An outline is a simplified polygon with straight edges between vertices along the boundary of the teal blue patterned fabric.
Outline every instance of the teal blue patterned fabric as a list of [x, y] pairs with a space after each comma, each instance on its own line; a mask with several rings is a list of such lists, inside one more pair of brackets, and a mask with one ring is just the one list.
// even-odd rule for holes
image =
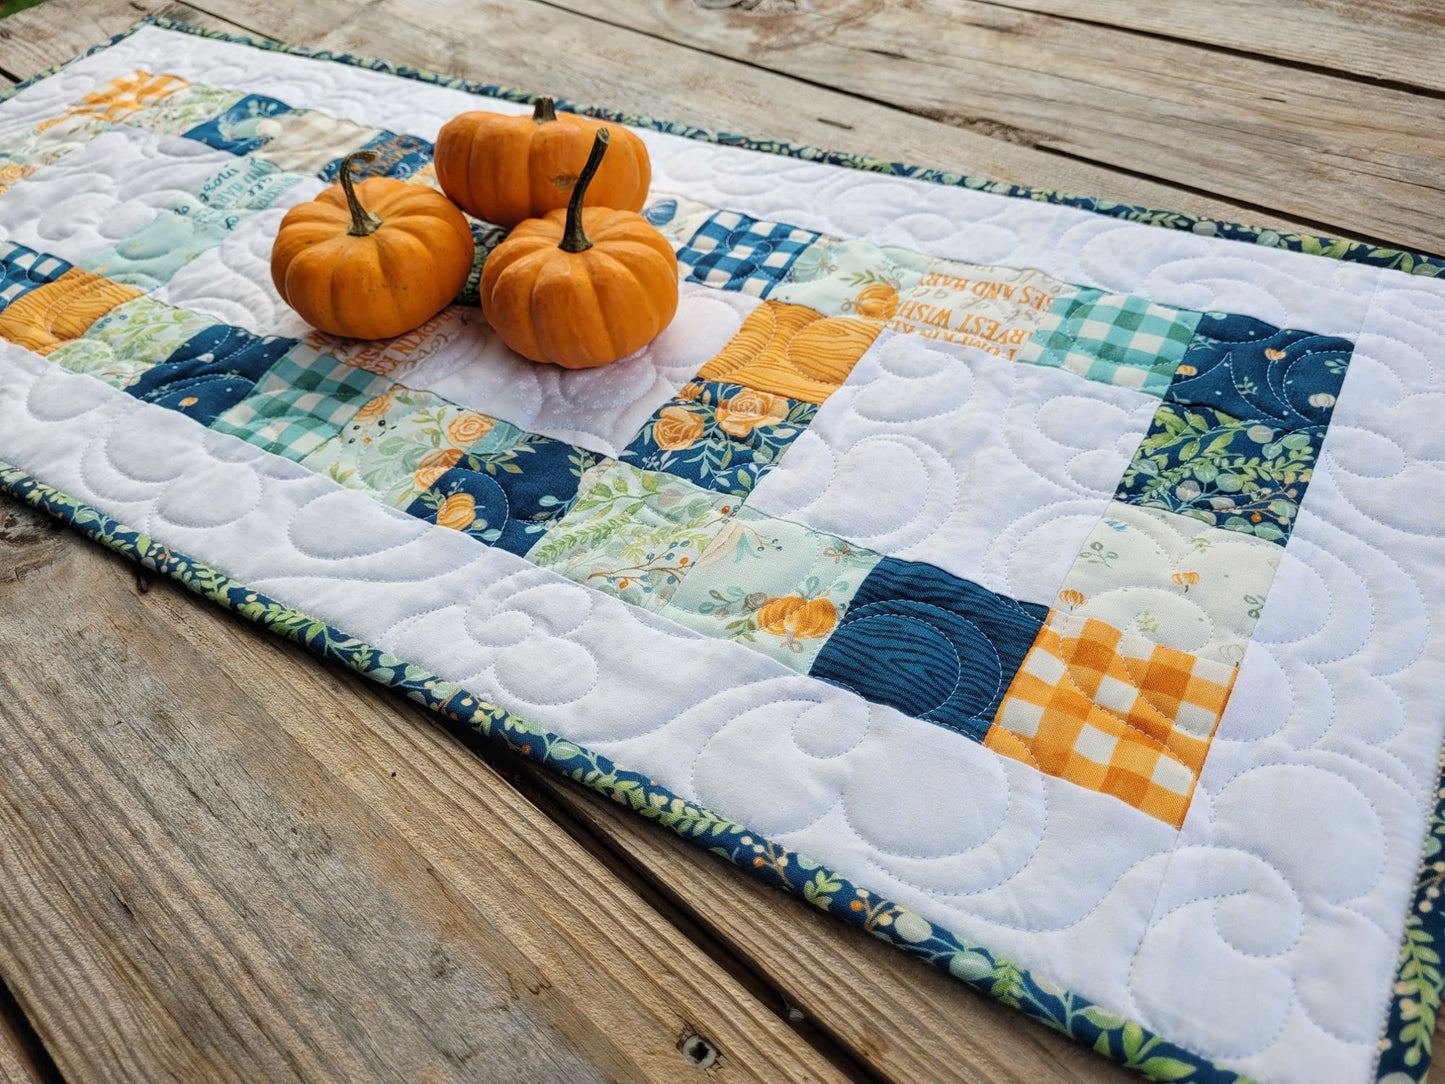
[[1250, 534], [1282, 545], [1287, 541], [1312, 474], [1324, 432], [1319, 426], [1285, 431], [1261, 422], [1243, 421], [1208, 407], [1186, 407], [1166, 402], [1157, 409], [1151, 428], [1121, 480], [1116, 500], [1176, 512], [1224, 529]]
[[1213, 408], [1242, 420], [1257, 420], [1286, 430], [1327, 426], [1354, 349], [1350, 340], [1295, 330], [1284, 330], [1248, 316], [1208, 313], [1203, 316], [1164, 398], [1172, 402]]
[[30, 291], [55, 280], [73, 267], [70, 263], [57, 257], [39, 253], [27, 247], [13, 242], [0, 242], [0, 310]]
[[595, 453], [548, 437], [531, 434], [521, 442], [501, 452], [465, 455], [407, 508], [408, 514], [457, 529], [483, 542], [524, 556], [542, 534], [571, 508], [584, 473], [603, 459]]
[[[360, 148], [377, 156], [369, 162], [356, 162], [351, 173], [358, 180], [373, 176], [384, 176], [405, 180], [432, 161], [433, 145], [428, 141], [419, 137], [384, 131]], [[325, 165], [319, 175], [322, 180], [333, 183], [337, 180], [341, 158]]]
[[238, 155], [246, 155], [259, 148], [267, 142], [267, 137], [258, 133], [258, 123], [266, 118], [291, 111], [291, 107], [284, 102], [262, 95], [251, 94], [242, 98], [223, 113], [185, 132], [186, 137]]
[[665, 471], [721, 493], [745, 497], [817, 413], [817, 406], [755, 391], [733, 384], [700, 381], [689, 384], [650, 419], [619, 458], [644, 470]]
[[889, 704], [903, 712], [948, 727], [983, 742], [1004, 694], [1048, 615], [1048, 607], [1012, 600], [926, 563], [884, 557], [865, 578], [834, 633], [824, 644], [808, 673], [853, 691], [871, 701]]
[[245, 398], [276, 360], [297, 344], [296, 340], [277, 337], [261, 337], [236, 327], [216, 325], [194, 336], [160, 363], [146, 370], [124, 390], [140, 399], [180, 411], [208, 426], [220, 414]]

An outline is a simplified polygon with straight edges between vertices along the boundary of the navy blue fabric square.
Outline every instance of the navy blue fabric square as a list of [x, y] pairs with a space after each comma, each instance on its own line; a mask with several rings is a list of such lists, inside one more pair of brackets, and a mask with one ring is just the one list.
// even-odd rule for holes
[[[358, 180], [374, 176], [386, 176], [398, 179], [406, 179], [431, 162], [433, 155], [433, 144], [419, 137], [399, 134], [384, 130], [359, 149], [373, 152], [377, 157], [371, 162], [357, 162], [352, 169], [352, 176]], [[322, 180], [334, 183], [338, 179], [341, 157], [325, 165], [319, 175]]]
[[905, 713], [946, 726], [982, 742], [1004, 695], [1047, 616], [1047, 606], [1018, 602], [927, 564], [885, 557], [864, 580], [840, 623], [817, 656], [809, 674], [849, 689], [866, 699], [890, 705]]
[[1327, 425], [1351, 359], [1353, 344], [1346, 339], [1281, 328], [1247, 316], [1205, 313], [1165, 395], [1166, 401], [1211, 408], [1241, 421], [1260, 422], [1288, 431]]
[[260, 337], [238, 327], [217, 325], [195, 335], [160, 363], [146, 371], [125, 391], [141, 399], [183, 412], [206, 425], [250, 393], [257, 382], [278, 359], [298, 342], [292, 338]]
[[814, 418], [819, 406], [732, 384], [694, 380], [652, 416], [619, 458], [641, 469], [671, 473], [703, 488], [744, 498]]
[[688, 279], [723, 289], [739, 291], [765, 297], [784, 279], [800, 254], [820, 238], [818, 233], [785, 224], [760, 221], [740, 212], [716, 211], [704, 222], [678, 253], [679, 263], [692, 268]]
[[524, 441], [502, 452], [465, 455], [407, 508], [408, 514], [462, 531], [487, 544], [524, 556], [551, 524], [564, 515], [574, 502], [583, 473], [601, 460], [597, 454], [545, 436], [529, 435]]
[[260, 132], [259, 125], [267, 118], [292, 111], [290, 106], [276, 99], [261, 95], [248, 95], [238, 101], [223, 113], [185, 132], [185, 137], [205, 143], [213, 147], [239, 155], [248, 154], [265, 144], [271, 137]]
[[46, 255], [14, 242], [0, 242], [0, 309], [4, 308], [25, 294], [42, 285], [50, 283], [72, 268], [70, 263], [57, 257]]

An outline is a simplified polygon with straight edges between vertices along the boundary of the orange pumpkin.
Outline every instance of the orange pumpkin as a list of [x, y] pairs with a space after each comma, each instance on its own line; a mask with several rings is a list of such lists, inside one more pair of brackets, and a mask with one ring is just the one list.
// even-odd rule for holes
[[650, 162], [643, 140], [626, 128], [565, 113], [557, 114], [552, 98], [540, 97], [531, 116], [476, 112], [463, 113], [444, 124], [433, 151], [437, 179], [446, 195], [467, 212], [488, 222], [510, 227], [524, 220], [567, 207], [598, 130], [607, 130], [613, 147], [593, 180], [586, 200], [590, 205], [638, 212], [644, 205], [650, 181]]
[[292, 206], [281, 222], [271, 255], [271, 274], [279, 295], [311, 325], [331, 335], [363, 339], [391, 338], [419, 327], [451, 302], [466, 283], [473, 262], [474, 244], [465, 216], [448, 200], [434, 189], [377, 176], [355, 184], [350, 174], [356, 162], [374, 160], [375, 152], [359, 151], [342, 159], [339, 181], [312, 201]]
[[608, 148], [609, 132], [602, 128], [595, 133], [593, 149], [579, 177], [567, 209], [521, 223], [486, 259], [479, 288], [483, 314], [510, 349], [533, 361], [555, 363], [567, 368], [588, 368], [607, 364], [641, 349], [670, 324], [678, 303], [677, 259], [668, 241], [637, 212], [583, 206], [589, 185]]

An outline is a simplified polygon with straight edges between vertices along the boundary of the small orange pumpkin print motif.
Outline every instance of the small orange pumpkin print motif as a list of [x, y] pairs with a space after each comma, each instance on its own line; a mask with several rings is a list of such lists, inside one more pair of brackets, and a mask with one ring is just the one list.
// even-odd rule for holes
[[1171, 577], [1174, 583], [1184, 587], [1186, 594], [1190, 586], [1196, 585], [1200, 579], [1199, 573], [1191, 571], [1174, 572]]
[[1181, 364], [1176, 367], [1175, 373], [1180, 376], [1191, 377], [1197, 375], [1197, 367], [1185, 364]]
[[754, 620], [757, 628], [773, 635], [785, 637], [790, 644], [799, 640], [821, 638], [833, 630], [837, 622], [837, 609], [827, 598], [808, 600], [798, 596], [771, 598], [755, 611]]
[[1060, 602], [1071, 609], [1081, 605], [1086, 601], [1086, 596], [1081, 592], [1075, 589], [1063, 589], [1058, 592], [1058, 598]]
[[459, 492], [444, 499], [438, 510], [436, 522], [440, 526], [456, 530], [462, 530], [470, 526], [475, 520], [475, 502], [470, 494]]
[[1272, 362], [1283, 360], [1287, 356], [1286, 351], [1272, 348], [1267, 348], [1264, 352], [1267, 359]]
[[882, 321], [891, 319], [897, 312], [899, 297], [894, 287], [885, 283], [876, 283], [866, 287], [856, 295], [850, 305], [852, 311], [862, 318]]

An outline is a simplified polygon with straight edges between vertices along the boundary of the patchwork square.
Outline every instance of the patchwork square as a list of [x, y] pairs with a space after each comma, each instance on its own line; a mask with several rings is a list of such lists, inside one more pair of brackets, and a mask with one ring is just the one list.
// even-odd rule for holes
[[244, 92], [191, 83], [124, 117], [126, 124], [153, 132], [158, 135], [181, 134], [216, 118], [227, 111], [245, 96]]
[[1170, 308], [1131, 295], [1109, 294], [1093, 288], [1079, 288], [1061, 295], [1049, 310], [1039, 330], [1018, 350], [1017, 361], [1061, 368], [1091, 380], [1133, 388], [1162, 397], [1191, 341], [1201, 313]]
[[239, 155], [247, 155], [257, 150], [281, 132], [281, 123], [273, 118], [292, 111], [286, 103], [263, 95], [251, 94], [239, 99], [221, 114], [184, 132], [185, 137], [203, 142], [212, 147]]
[[445, 309], [411, 331], [391, 339], [381, 340], [365, 340], [336, 337], [313, 329], [302, 340], [318, 351], [332, 355], [349, 365], [381, 375], [398, 379], [425, 361], [452, 347], [464, 349], [465, 333], [474, 320], [480, 322], [480, 316], [455, 306]]
[[797, 258], [821, 236], [817, 233], [784, 224], [761, 221], [739, 212], [717, 210], [702, 224], [678, 253], [679, 262], [690, 268], [689, 279], [722, 289], [741, 291], [764, 297], [787, 276]]
[[1353, 352], [1353, 344], [1346, 339], [1284, 329], [1247, 316], [1205, 313], [1200, 320], [1189, 349], [1185, 353], [1164, 398], [1190, 406], [1206, 406], [1244, 421], [1258, 421], [1285, 430], [1327, 426]]
[[822, 239], [809, 246], [794, 262], [786, 280], [769, 294], [776, 301], [807, 306], [829, 316], [850, 316], [885, 323], [897, 315], [899, 297], [917, 287], [928, 269], [929, 260], [919, 254], [896, 248], [883, 248], [869, 241]]
[[686, 197], [653, 193], [650, 201], [641, 212], [645, 218], [667, 238], [674, 248], [682, 248], [698, 229], [714, 212], [715, 208]]
[[[282, 169], [300, 174], [316, 174], [346, 155], [361, 148], [380, 134], [380, 129], [363, 125], [314, 110], [299, 109], [275, 115], [274, 121], [278, 130], [265, 144], [252, 153], [255, 158], [270, 162]], [[328, 180], [335, 180], [334, 168]]]
[[0, 195], [44, 166], [52, 163], [84, 145], [112, 127], [111, 123], [88, 115], [65, 114], [46, 121], [34, 128], [23, 131], [0, 142]]
[[205, 180], [196, 195], [202, 204], [220, 211], [238, 212], [259, 211], [271, 206], [276, 200], [299, 184], [302, 179], [298, 174], [287, 172], [268, 162], [253, 156], [245, 156], [226, 164]]
[[1073, 616], [1096, 618], [1137, 637], [1208, 659], [1238, 666], [1260, 617], [1283, 553], [1279, 546], [1251, 534], [1221, 529], [1173, 512], [1114, 501], [1086, 539], [1058, 594], [1057, 609]]
[[346, 364], [299, 343], [280, 357], [245, 398], [214, 419], [211, 426], [298, 462], [336, 435], [364, 404], [385, 394], [392, 385], [387, 379]]
[[705, 490], [670, 474], [641, 470], [627, 463], [606, 460], [586, 473], [572, 508], [527, 552], [527, 560], [641, 607], [657, 611], [671, 598], [680, 582], [739, 508], [737, 499]]
[[184, 413], [205, 425], [210, 425], [216, 417], [246, 397], [274, 362], [296, 344], [296, 340], [276, 337], [260, 337], [235, 326], [215, 325], [193, 336], [161, 362], [145, 370], [125, 389], [131, 395]]
[[1177, 828], [1181, 826], [1211, 740], [1231, 693], [1236, 672], [1232, 666], [1159, 646], [1097, 620], [1052, 611], [1009, 686], [984, 743], [1001, 754], [1028, 763], [1046, 773], [1117, 798]]
[[1051, 308], [1072, 288], [1038, 271], [985, 266], [932, 260], [918, 282], [901, 294], [895, 303], [884, 300], [885, 323], [895, 331], [952, 342], [1014, 361], [1024, 347], [1048, 321]]
[[693, 382], [683, 387], [675, 398], [648, 421], [620, 458], [644, 470], [666, 471], [718, 492], [744, 497], [812, 419], [818, 408], [814, 405], [733, 384]]
[[707, 635], [744, 643], [806, 674], [869, 574], [882, 559], [882, 555], [789, 522], [760, 515], [745, 507], [726, 525], [680, 583], [664, 611], [667, 617]]
[[701, 380], [734, 384], [808, 403], [821, 404], [846, 378], [880, 333], [878, 327], [862, 321], [843, 317], [826, 317], [805, 306], [766, 302], [749, 314], [736, 334], [719, 353], [704, 365], [698, 374]]
[[49, 355], [52, 362], [73, 371], [85, 373], [119, 388], [129, 387], [144, 372], [170, 356], [192, 338], [217, 325], [209, 317], [170, 306], [146, 296], [139, 296], [111, 310], [89, 327], [83, 335], [64, 343]]
[[1243, 421], [1207, 407], [1189, 408], [1165, 401], [1156, 409], [1153, 424], [1122, 478], [1116, 497], [1122, 502], [1179, 513], [1223, 529], [1248, 534], [1282, 545], [1287, 541], [1312, 474], [1324, 433], [1320, 426], [1285, 431], [1263, 423]]
[[869, 700], [888, 704], [905, 713], [948, 727], [982, 742], [1005, 692], [1035, 639], [1048, 611], [1045, 606], [1012, 600], [928, 564], [883, 557], [864, 580], [831, 637], [822, 646], [809, 673], [848, 689]]
[[320, 177], [329, 183], [338, 179], [341, 157], [355, 150], [368, 150], [377, 156], [374, 161], [357, 163], [351, 174], [358, 180], [373, 176], [387, 176], [404, 181], [432, 162], [434, 144], [418, 137], [381, 130], [365, 142], [337, 153], [332, 160], [321, 168]]
[[87, 94], [66, 112], [70, 115], [92, 117], [112, 124], [126, 120], [132, 115], [186, 88], [189, 84], [178, 76], [163, 74], [155, 75], [142, 71], [136, 71], [111, 80], [96, 90]]
[[406, 508], [466, 455], [506, 451], [527, 435], [517, 427], [478, 412], [466, 410], [435, 395], [392, 384], [386, 392], [360, 406], [338, 434], [303, 458], [303, 466], [327, 475], [343, 485], [366, 492], [392, 507]]
[[39, 252], [17, 243], [5, 241], [0, 243], [0, 310], [24, 294], [40, 286], [52, 282], [71, 269], [71, 263]]
[[484, 542], [523, 556], [539, 541], [541, 536], [572, 507], [584, 475], [602, 460], [597, 454], [544, 436], [528, 435], [520, 442], [502, 451], [463, 455], [407, 508], [408, 514], [461, 531]]
[[140, 295], [140, 291], [78, 268], [71, 268], [49, 282], [23, 293], [0, 312], [0, 336], [38, 354], [48, 355], [64, 343], [80, 337], [95, 322], [116, 307]]
[[89, 256], [81, 264], [88, 270], [145, 291], [156, 290], [165, 284], [180, 270], [202, 253], [220, 244], [248, 213], [197, 205], [184, 211], [164, 211], [126, 238]]

